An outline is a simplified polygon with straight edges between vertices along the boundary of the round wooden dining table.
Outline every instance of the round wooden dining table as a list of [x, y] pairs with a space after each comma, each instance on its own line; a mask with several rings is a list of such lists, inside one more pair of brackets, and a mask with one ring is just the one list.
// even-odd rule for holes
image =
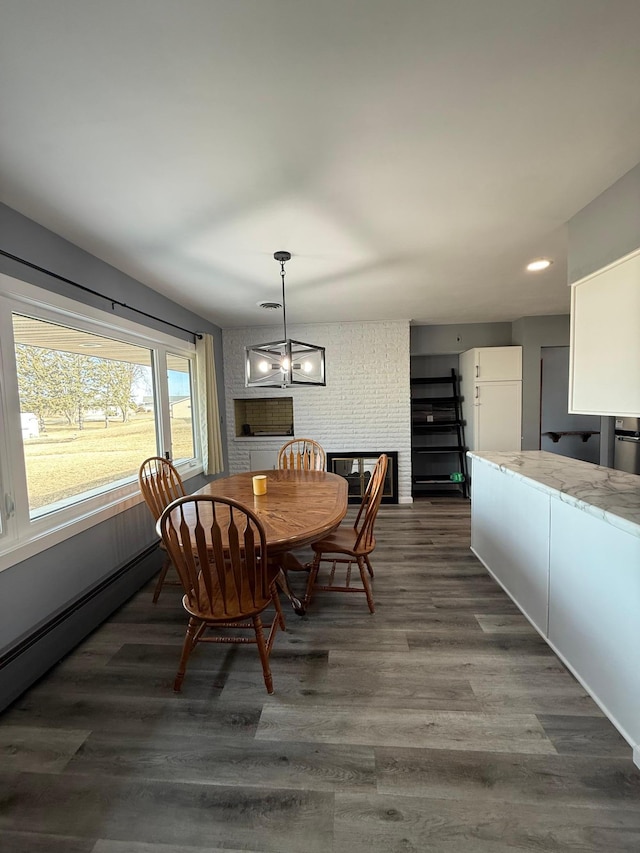
[[[279, 585], [288, 597], [296, 613], [304, 614], [304, 606], [291, 590], [286, 575], [288, 570], [305, 569], [291, 552], [319, 540], [337, 528], [346, 514], [348, 506], [348, 484], [346, 479], [331, 472], [287, 470], [268, 470], [245, 472], [214, 480], [192, 494], [225, 497], [235, 499], [254, 511], [264, 527], [269, 556], [280, 565]], [[267, 477], [267, 490], [265, 495], [253, 495], [253, 478], [257, 473]]]

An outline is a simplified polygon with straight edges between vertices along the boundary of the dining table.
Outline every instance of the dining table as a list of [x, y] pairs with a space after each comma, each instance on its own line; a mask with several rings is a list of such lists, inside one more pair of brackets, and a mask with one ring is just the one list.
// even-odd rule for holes
[[[293, 592], [288, 582], [287, 571], [307, 570], [293, 552], [323, 538], [338, 527], [346, 514], [348, 506], [348, 481], [343, 477], [330, 472], [287, 469], [243, 472], [211, 481], [192, 494], [197, 495], [232, 498], [255, 512], [264, 527], [269, 557], [279, 566], [278, 584], [289, 600], [295, 612], [301, 615], [305, 612], [303, 603]], [[253, 491], [253, 477], [257, 475], [266, 475], [266, 494], [255, 495]]]

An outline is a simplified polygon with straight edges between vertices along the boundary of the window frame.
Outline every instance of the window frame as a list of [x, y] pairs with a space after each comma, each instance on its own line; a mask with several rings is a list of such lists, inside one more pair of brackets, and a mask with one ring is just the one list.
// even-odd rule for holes
[[[194, 414], [194, 438], [196, 457], [178, 464], [179, 473], [187, 479], [203, 471], [198, 412], [199, 401], [195, 344], [172, 336], [108, 312], [0, 273], [0, 415], [3, 427], [0, 439], [0, 571], [44, 550], [142, 502], [137, 477], [126, 483], [105, 488], [91, 497], [76, 501], [35, 518], [30, 517], [23, 447], [12, 315], [20, 312], [37, 319], [132, 343], [152, 352], [152, 371], [156, 401], [155, 412], [158, 455], [165, 455], [171, 439], [166, 362], [166, 352], [184, 357], [192, 362], [192, 403]], [[6, 495], [15, 508], [10, 514]]]

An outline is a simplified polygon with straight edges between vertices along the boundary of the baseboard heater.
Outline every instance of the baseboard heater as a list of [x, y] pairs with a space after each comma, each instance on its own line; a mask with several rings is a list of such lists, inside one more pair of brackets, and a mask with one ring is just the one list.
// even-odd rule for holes
[[65, 656], [147, 582], [157, 572], [162, 559], [156, 543], [145, 549], [106, 578], [89, 589], [0, 655], [0, 710], [4, 709], [32, 684]]

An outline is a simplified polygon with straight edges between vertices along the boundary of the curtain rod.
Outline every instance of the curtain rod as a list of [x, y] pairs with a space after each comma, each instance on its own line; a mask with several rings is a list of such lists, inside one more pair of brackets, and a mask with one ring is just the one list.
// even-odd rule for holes
[[99, 292], [80, 284], [20, 257], [12, 254], [0, 248], [0, 254], [8, 258], [49, 276], [107, 301], [111, 303], [112, 309], [116, 305], [179, 330], [186, 332], [195, 338], [202, 339], [202, 333], [196, 332], [165, 320], [142, 310], [128, 305], [125, 303], [107, 296]]

